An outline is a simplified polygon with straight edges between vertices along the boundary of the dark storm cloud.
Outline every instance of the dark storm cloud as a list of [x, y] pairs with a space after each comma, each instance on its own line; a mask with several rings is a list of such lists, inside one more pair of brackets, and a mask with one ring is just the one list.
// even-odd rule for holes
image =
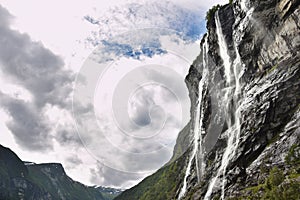
[[63, 70], [64, 64], [61, 58], [51, 52], [38, 42], [33, 42], [27, 34], [23, 34], [10, 28], [10, 24], [12, 17], [7, 10], [0, 5], [0, 67], [7, 80], [23, 87], [29, 91], [33, 97], [31, 102], [25, 102], [21, 100], [17, 100], [1, 94], [1, 105], [10, 115], [12, 119], [7, 125], [13, 134], [18, 144], [22, 147], [29, 150], [45, 150], [51, 148], [52, 144], [50, 134], [51, 126], [43, 114], [46, 105], [55, 105], [65, 109], [68, 104], [71, 89], [72, 77], [70, 72]]
[[82, 143], [79, 137], [79, 136], [76, 131], [72, 126], [71, 128], [65, 127], [60, 127], [56, 129], [56, 132], [55, 136], [56, 141], [63, 145], [73, 144], [78, 145], [82, 145]]
[[10, 23], [13, 18], [12, 15], [8, 14], [10, 13], [0, 5], [0, 27], [8, 27]]
[[67, 71], [61, 70], [64, 64], [61, 58], [57, 56], [47, 49], [40, 43], [32, 41], [28, 35], [19, 33], [18, 31], [12, 30], [7, 22], [10, 17], [3, 14], [8, 12], [4, 8], [0, 7], [1, 16], [5, 19], [1, 19], [7, 26], [0, 26], [0, 34], [2, 39], [0, 41], [0, 54], [1, 68], [4, 73], [10, 76], [11, 79], [17, 84], [21, 85], [31, 91], [36, 98], [35, 101], [38, 106], [43, 106], [47, 102], [54, 104], [60, 104], [64, 105], [63, 99], [66, 97], [61, 95], [68, 93], [71, 89], [68, 85], [71, 79]]
[[71, 169], [79, 165], [83, 164], [83, 162], [76, 154], [72, 154], [74, 155], [67, 157], [65, 161], [66, 161], [66, 168], [70, 168]]
[[45, 150], [51, 148], [52, 144], [51, 143], [51, 136], [47, 135], [50, 129], [44, 120], [40, 119], [44, 119], [33, 105], [28, 105], [25, 101], [21, 100], [14, 99], [4, 95], [4, 94], [0, 93], [0, 103], [9, 114], [13, 117], [13, 121], [8, 122], [7, 127], [11, 130], [15, 137], [17, 143], [24, 147], [28, 149], [37, 150]]

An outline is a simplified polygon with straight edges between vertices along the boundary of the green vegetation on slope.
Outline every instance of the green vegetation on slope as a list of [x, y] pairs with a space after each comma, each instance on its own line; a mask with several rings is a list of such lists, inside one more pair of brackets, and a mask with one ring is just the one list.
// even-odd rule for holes
[[184, 155], [182, 157], [166, 166], [165, 166], [152, 175], [146, 178], [140, 183], [132, 188], [125, 191], [115, 198], [115, 200], [162, 200], [173, 199], [178, 189], [180, 183], [183, 176], [184, 170], [183, 171], [184, 165]]
[[217, 5], [216, 5], [209, 9], [206, 14], [206, 19], [209, 24], [210, 21], [214, 16], [216, 12], [221, 6], [219, 4]]
[[[245, 200], [243, 199], [252, 200], [260, 199], [263, 200], [300, 200], [300, 154], [299, 156], [300, 149], [300, 145], [295, 143], [290, 149], [285, 159], [286, 165], [290, 167], [289, 170], [285, 171], [276, 167], [274, 167], [269, 171], [264, 183], [252, 187], [246, 188], [242, 191], [243, 194], [239, 197], [235, 198], [231, 198], [231, 200]], [[266, 173], [266, 169], [265, 169], [260, 173]]]
[[62, 166], [58, 164], [50, 164], [46, 165], [33, 165], [28, 167], [29, 171], [29, 175], [28, 179], [37, 185], [45, 191], [49, 192], [55, 199], [60, 199], [62, 196], [68, 199], [79, 199], [77, 200], [84, 199], [104, 199], [100, 193], [94, 188], [88, 187], [78, 182], [74, 181], [67, 176], [63, 170]]

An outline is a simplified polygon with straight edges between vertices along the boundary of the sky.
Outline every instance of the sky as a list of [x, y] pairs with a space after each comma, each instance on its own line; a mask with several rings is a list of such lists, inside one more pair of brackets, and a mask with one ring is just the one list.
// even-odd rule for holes
[[131, 187], [166, 163], [171, 157], [177, 134], [189, 120], [189, 104], [188, 93], [184, 80], [190, 65], [199, 52], [199, 41], [205, 30], [205, 13], [212, 5], [228, 2], [220, 0], [207, 1], [199, 0], [153, 1], [148, 0], [140, 1], [133, 0], [125, 1], [115, 0], [105, 1], [101, 0], [69, 1], [44, 1], [30, 0], [26, 1], [2, 0], [0, 4], [0, 87], [0, 144], [11, 148], [23, 161], [32, 161], [37, 163], [54, 162], [62, 163], [68, 175], [74, 179], [88, 185], [100, 185], [121, 188]]

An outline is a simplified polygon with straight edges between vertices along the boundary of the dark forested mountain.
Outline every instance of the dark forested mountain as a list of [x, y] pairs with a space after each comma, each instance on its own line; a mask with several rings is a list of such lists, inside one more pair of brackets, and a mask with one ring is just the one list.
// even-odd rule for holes
[[[118, 196], [115, 200], [131, 200], [204, 199], [300, 199], [300, 63], [300, 13], [299, 0], [234, 0], [226, 5], [213, 7], [207, 14], [207, 32], [202, 39], [200, 47], [201, 52], [192, 65], [186, 78], [186, 83], [190, 93], [191, 105], [191, 120], [185, 129], [179, 135], [172, 160], [165, 166], [152, 175], [144, 179], [141, 183]], [[184, 153], [181, 149], [188, 149]]]
[[121, 192], [118, 190], [111, 189], [105, 192], [105, 188], [89, 187], [73, 180], [66, 174], [62, 165], [58, 163], [37, 164], [29, 162], [23, 162], [14, 152], [7, 148], [0, 145], [0, 199], [3, 200], [27, 199], [38, 200], [56, 200], [60, 199], [85, 200], [107, 200], [111, 199]]

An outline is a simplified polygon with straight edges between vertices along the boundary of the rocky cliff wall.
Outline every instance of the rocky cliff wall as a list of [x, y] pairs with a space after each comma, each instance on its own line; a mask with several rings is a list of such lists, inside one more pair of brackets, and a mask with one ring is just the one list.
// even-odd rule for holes
[[[206, 64], [210, 72], [210, 89], [216, 89], [215, 85], [219, 84], [219, 100], [225, 114], [214, 114], [213, 95], [211, 91], [207, 92], [206, 103], [204, 110], [207, 114], [203, 119], [204, 123], [205, 135], [203, 141], [206, 152], [204, 160], [205, 169], [201, 178], [194, 178], [198, 173], [194, 172], [188, 179], [188, 183], [191, 187], [185, 196], [194, 199], [230, 198], [239, 197], [252, 193], [246, 189], [264, 184], [271, 170], [278, 167], [285, 177], [299, 170], [299, 165], [292, 166], [285, 160], [292, 148], [299, 150], [299, 136], [300, 132], [299, 125], [300, 80], [299, 53], [300, 48], [299, 9], [299, 1], [282, 1], [234, 1], [232, 5], [225, 5], [215, 12], [219, 17], [222, 33], [227, 46], [227, 52], [230, 58], [228, 67], [226, 72], [226, 57], [222, 56], [222, 46], [218, 35], [216, 17], [210, 20], [207, 25], [208, 29], [207, 37], [209, 48], [207, 55], [210, 64]], [[187, 83], [191, 96], [192, 106], [197, 104], [197, 91], [196, 79], [203, 70], [203, 56], [199, 56], [192, 67], [187, 78]], [[214, 117], [219, 116], [224, 118], [224, 124], [218, 136], [210, 137], [214, 132], [209, 128], [218, 122]], [[265, 192], [262, 188], [260, 196], [254, 196], [253, 199], [263, 198]], [[230, 76], [231, 80], [223, 82], [227, 79], [226, 73]], [[225, 108], [221, 101], [227, 101]], [[229, 92], [222, 93], [223, 90], [229, 90]], [[230, 124], [228, 118], [232, 118]], [[193, 106], [191, 110], [197, 109]]]

